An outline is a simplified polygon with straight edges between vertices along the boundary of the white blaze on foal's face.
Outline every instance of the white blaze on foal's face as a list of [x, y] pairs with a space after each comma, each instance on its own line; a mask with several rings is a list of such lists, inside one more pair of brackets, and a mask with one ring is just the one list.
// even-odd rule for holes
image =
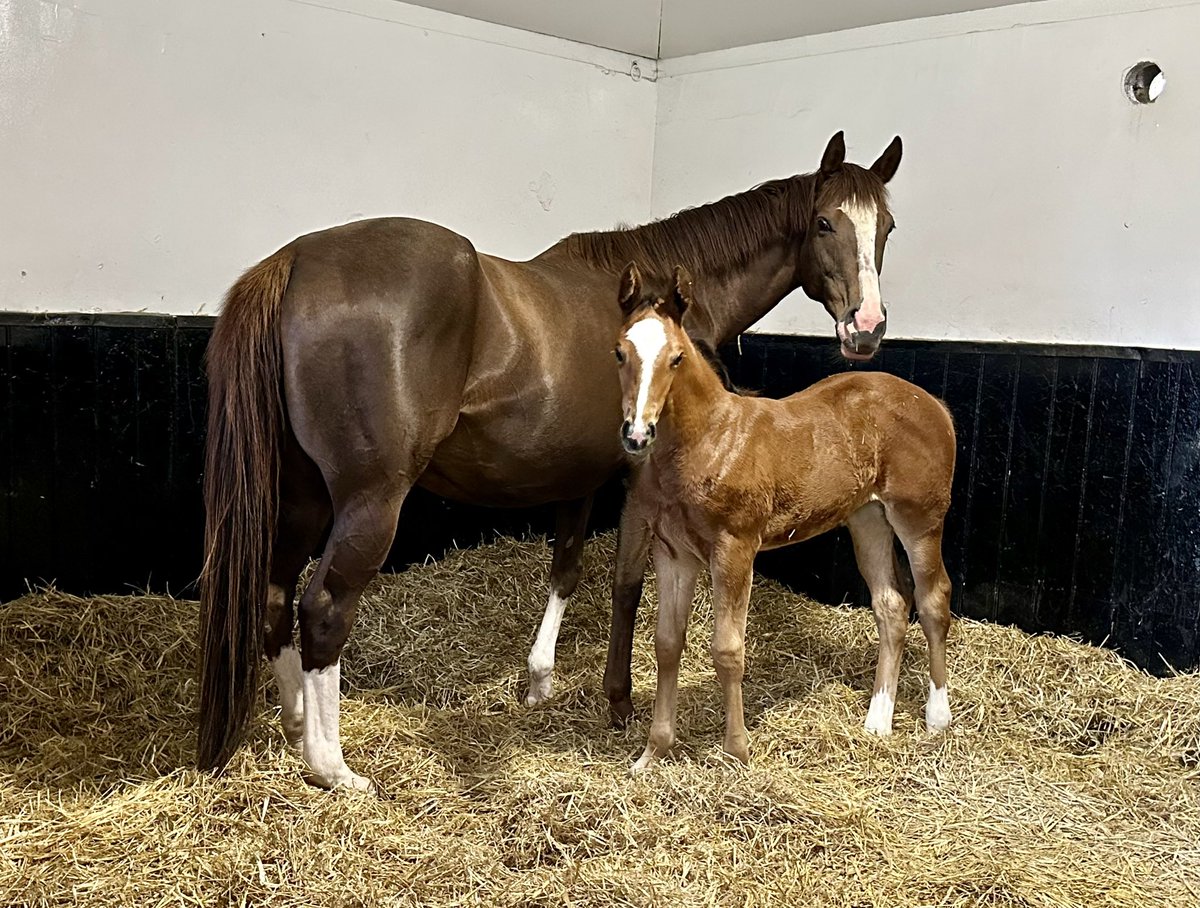
[[631, 424], [629, 437], [641, 441], [648, 435], [648, 427], [657, 419], [657, 402], [652, 402], [650, 397], [653, 382], [660, 357], [667, 346], [668, 339], [664, 323], [658, 317], [646, 317], [634, 323], [625, 333], [624, 338], [632, 349], [626, 356], [630, 358], [625, 368], [632, 368], [636, 377], [636, 395], [630, 408], [628, 399], [634, 388], [625, 388], [626, 418]]
[[870, 332], [883, 318], [882, 303], [876, 257], [879, 212], [876, 203], [869, 201], [846, 201], [838, 208], [851, 222], [855, 235], [857, 250], [857, 263], [858, 281], [861, 300], [850, 300], [850, 307], [859, 309], [855, 320], [857, 329]]

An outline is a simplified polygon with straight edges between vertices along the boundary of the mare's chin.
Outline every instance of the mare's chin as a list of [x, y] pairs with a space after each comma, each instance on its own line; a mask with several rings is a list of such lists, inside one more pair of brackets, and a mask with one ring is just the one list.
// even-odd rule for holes
[[848, 347], [844, 343], [840, 345], [840, 351], [843, 358], [852, 362], [866, 362], [872, 359], [875, 351], [866, 354], [860, 353]]

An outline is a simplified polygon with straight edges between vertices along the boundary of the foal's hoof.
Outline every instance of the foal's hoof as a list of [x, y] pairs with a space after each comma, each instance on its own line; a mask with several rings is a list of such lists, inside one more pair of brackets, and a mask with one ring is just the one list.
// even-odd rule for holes
[[643, 754], [630, 768], [630, 776], [637, 777], [643, 774], [653, 765], [657, 762], [657, 756], [648, 748]]
[[723, 751], [726, 756], [739, 763], [743, 766], [747, 766], [750, 758], [748, 744], [744, 742], [736, 744], [727, 744], [723, 746]]
[[945, 730], [951, 724], [952, 716], [944, 688], [939, 698], [936, 693], [932, 694], [926, 706], [926, 725], [927, 731], [936, 733]]

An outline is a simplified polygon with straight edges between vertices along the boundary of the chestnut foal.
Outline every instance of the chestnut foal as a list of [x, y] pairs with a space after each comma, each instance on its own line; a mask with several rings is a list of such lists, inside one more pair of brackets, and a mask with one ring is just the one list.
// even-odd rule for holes
[[724, 750], [744, 763], [749, 756], [741, 693], [746, 617], [756, 552], [795, 543], [845, 524], [850, 528], [859, 569], [869, 587], [880, 640], [873, 694], [864, 726], [871, 733], [890, 735], [902, 649], [912, 604], [898, 582], [894, 536], [898, 536], [911, 564], [917, 613], [928, 641], [930, 685], [925, 715], [928, 730], [943, 730], [951, 720], [946, 684], [945, 650], [951, 586], [940, 551], [955, 459], [955, 437], [951, 417], [939, 400], [906, 381], [884, 373], [841, 373], [780, 401], [745, 397], [727, 391], [680, 325], [693, 296], [691, 279], [683, 268], [676, 268], [674, 282], [657, 292], [644, 286], [636, 264], [623, 273], [619, 300], [625, 317], [617, 344], [624, 418], [620, 436], [628, 453], [645, 456], [636, 472], [627, 506], [654, 532], [653, 555], [659, 594], [656, 649], [658, 684], [649, 742], [632, 770], [639, 773], [668, 752], [674, 742], [678, 669], [698, 574], [706, 564], [712, 575], [715, 621], [712, 652], [723, 695], [726, 723]]

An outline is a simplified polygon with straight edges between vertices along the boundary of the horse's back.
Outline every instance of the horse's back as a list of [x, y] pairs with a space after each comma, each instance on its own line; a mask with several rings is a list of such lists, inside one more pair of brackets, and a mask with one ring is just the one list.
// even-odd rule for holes
[[882, 372], [848, 372], [829, 377], [787, 399], [791, 406], [809, 414], [809, 419], [820, 423], [828, 436], [848, 439], [851, 446], [858, 449], [860, 457], [871, 451], [870, 457], [893, 482], [926, 488], [926, 493], [947, 502], [956, 459], [956, 441], [952, 417], [942, 401], [918, 386], [897, 376]]
[[803, 405], [824, 404], [843, 414], [867, 416], [877, 425], [895, 421], [905, 423], [916, 421], [927, 423], [931, 421], [936, 428], [947, 430], [953, 441], [953, 423], [950, 413], [943, 402], [918, 385], [886, 372], [843, 372], [826, 378], [785, 399], [790, 403]]

